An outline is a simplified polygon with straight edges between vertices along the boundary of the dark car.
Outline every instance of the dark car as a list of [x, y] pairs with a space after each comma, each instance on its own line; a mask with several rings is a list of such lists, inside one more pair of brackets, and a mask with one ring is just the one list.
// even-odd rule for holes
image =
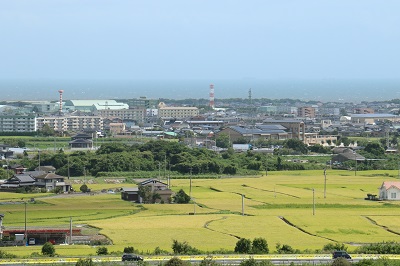
[[332, 257], [333, 259], [340, 258], [351, 259], [351, 256], [345, 251], [340, 250], [338, 251], [334, 251]]
[[124, 254], [122, 257], [122, 261], [143, 261], [143, 258], [140, 256], [132, 254]]

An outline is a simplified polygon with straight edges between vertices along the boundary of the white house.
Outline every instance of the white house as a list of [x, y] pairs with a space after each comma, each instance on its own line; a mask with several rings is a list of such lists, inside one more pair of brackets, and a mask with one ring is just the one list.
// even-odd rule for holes
[[400, 181], [384, 181], [379, 189], [379, 199], [382, 200], [400, 200]]

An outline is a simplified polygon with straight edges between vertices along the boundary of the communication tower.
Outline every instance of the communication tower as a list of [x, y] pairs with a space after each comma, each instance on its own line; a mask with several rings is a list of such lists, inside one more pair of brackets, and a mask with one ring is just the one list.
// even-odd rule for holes
[[210, 84], [209, 100], [209, 106], [213, 109], [215, 108], [214, 95], [214, 84]]
[[62, 90], [58, 90], [59, 94], [59, 112], [60, 116], [62, 112], [62, 95], [64, 91]]

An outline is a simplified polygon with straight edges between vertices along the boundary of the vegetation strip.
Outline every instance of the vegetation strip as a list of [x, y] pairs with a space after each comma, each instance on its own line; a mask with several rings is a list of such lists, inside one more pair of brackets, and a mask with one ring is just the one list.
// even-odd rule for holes
[[371, 218], [367, 216], [362, 216], [375, 225], [378, 226], [383, 229], [391, 233], [398, 235], [400, 235], [400, 233], [390, 229], [386, 226], [381, 225], [376, 222], [376, 221]]
[[279, 216], [279, 218], [287, 224], [299, 230], [304, 233], [309, 235], [312, 236], [320, 238], [329, 240], [334, 242], [338, 242], [336, 240], [329, 238], [325, 237], [310, 233], [303, 229], [295, 225], [282, 216]]
[[300, 197], [293, 195], [289, 194], [276, 191], [269, 190], [257, 188], [255, 187], [249, 186], [245, 184], [244, 184], [241, 186], [250, 188], [263, 191], [268, 192], [274, 193], [287, 196], [300, 199]]
[[214, 229], [209, 228], [209, 225], [213, 222], [221, 220], [224, 220], [228, 218], [228, 217], [225, 216], [223, 217], [222, 218], [208, 221], [204, 224], [204, 228], [205, 228], [211, 231], [227, 235], [234, 237], [238, 239], [240, 239], [240, 237], [233, 234], [231, 234], [223, 232], [218, 231]]

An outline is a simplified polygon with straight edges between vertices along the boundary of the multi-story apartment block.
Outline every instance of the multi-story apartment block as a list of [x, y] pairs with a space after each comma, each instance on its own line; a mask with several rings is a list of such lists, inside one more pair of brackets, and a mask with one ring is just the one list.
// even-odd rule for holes
[[355, 114], [374, 114], [374, 109], [370, 108], [355, 108], [353, 112]]
[[300, 117], [304, 117], [315, 118], [315, 108], [313, 107], [302, 107], [298, 108], [298, 116]]
[[146, 109], [142, 108], [139, 108], [135, 109], [108, 109], [98, 110], [93, 113], [96, 115], [101, 116], [101, 117], [110, 119], [117, 118], [121, 119], [125, 121], [135, 121], [139, 123], [144, 121], [144, 120], [146, 113]]
[[47, 117], [37, 117], [37, 130], [41, 130], [45, 124], [49, 125], [53, 129], [58, 132], [71, 131], [81, 131], [87, 129], [103, 130], [103, 118], [99, 116], [51, 116]]
[[277, 113], [282, 114], [292, 114], [297, 115], [298, 111], [298, 108], [296, 107], [288, 106], [284, 105], [280, 105], [282, 106], [277, 106]]
[[36, 116], [32, 114], [33, 115], [0, 115], [0, 132], [34, 132], [37, 130], [36, 123]]
[[159, 108], [158, 116], [163, 119], [171, 118], [180, 119], [192, 117], [197, 116], [199, 115], [199, 111], [197, 107], [167, 107], [163, 104], [160, 103]]

